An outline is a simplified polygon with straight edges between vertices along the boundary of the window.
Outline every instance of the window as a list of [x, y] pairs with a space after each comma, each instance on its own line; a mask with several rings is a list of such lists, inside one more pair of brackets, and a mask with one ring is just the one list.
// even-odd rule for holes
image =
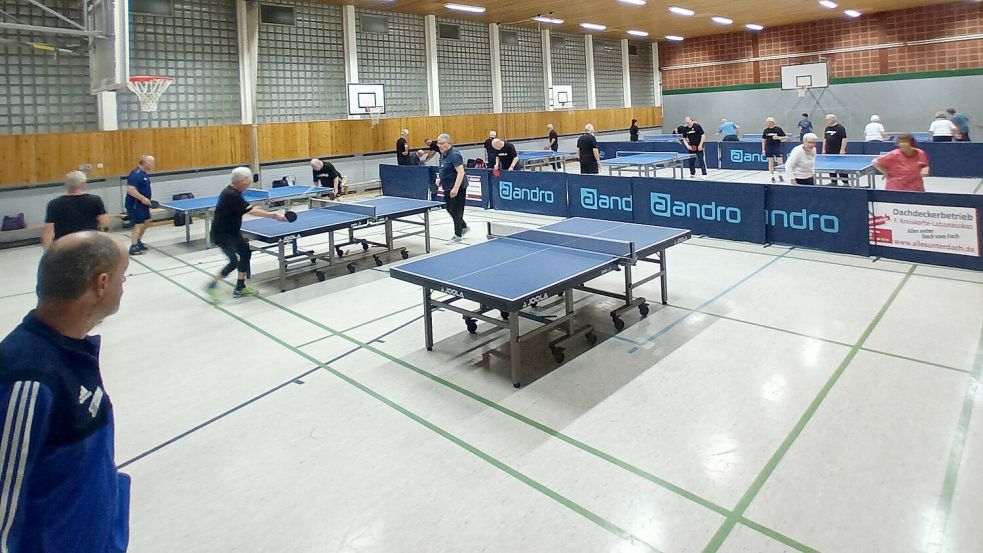
[[519, 46], [519, 39], [518, 32], [514, 31], [502, 30], [500, 33], [501, 44], [507, 46]]
[[444, 39], [460, 40], [460, 28], [458, 25], [442, 23], [439, 23], [437, 27], [438, 35], [439, 38]]
[[266, 24], [291, 26], [295, 26], [295, 16], [293, 7], [262, 4], [261, 7], [261, 23]]
[[130, 8], [132, 12], [150, 15], [161, 16], [173, 16], [173, 8], [171, 0], [130, 0]]
[[388, 18], [381, 16], [362, 14], [360, 17], [361, 31], [364, 33], [375, 33], [388, 34]]

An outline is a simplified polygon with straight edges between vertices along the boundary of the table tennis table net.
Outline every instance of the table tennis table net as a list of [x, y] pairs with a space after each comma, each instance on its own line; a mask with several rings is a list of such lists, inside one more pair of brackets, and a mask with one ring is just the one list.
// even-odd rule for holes
[[638, 156], [642, 157], [655, 158], [660, 161], [664, 160], [677, 159], [682, 155], [678, 152], [657, 152], [635, 151], [617, 151], [615, 157], [623, 159]]
[[562, 247], [623, 258], [633, 258], [635, 254], [635, 248], [633, 242], [572, 233], [553, 231], [542, 229], [533, 229], [500, 223], [488, 222], [488, 235], [489, 239], [498, 238], [506, 238], [550, 246]]
[[340, 202], [319, 198], [311, 198], [310, 202], [311, 208], [333, 210], [368, 217], [372, 219], [376, 219], [376, 206], [349, 202]]

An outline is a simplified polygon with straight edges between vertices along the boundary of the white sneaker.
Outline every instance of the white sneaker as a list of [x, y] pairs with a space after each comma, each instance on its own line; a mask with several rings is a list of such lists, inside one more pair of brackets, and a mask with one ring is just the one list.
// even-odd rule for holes
[[449, 240], [452, 242], [457, 243], [462, 241], [462, 237], [455, 235]]

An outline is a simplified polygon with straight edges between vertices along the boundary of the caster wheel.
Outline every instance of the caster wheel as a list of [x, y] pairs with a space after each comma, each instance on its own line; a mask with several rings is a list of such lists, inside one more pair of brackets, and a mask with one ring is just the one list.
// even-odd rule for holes
[[367, 251], [369, 249], [369, 245], [367, 241], [363, 240], [361, 243], [361, 244], [363, 251]]
[[324, 282], [325, 278], [325, 274], [324, 273], [320, 271], [316, 271], [315, 274], [318, 281], [319, 282]]
[[563, 348], [556, 347], [558, 348], [552, 348], [552, 353], [555, 361], [559, 364], [563, 363], [565, 357]]
[[620, 318], [616, 316], [612, 316], [612, 320], [615, 328], [619, 331], [623, 329], [625, 325], [625, 322]]
[[649, 313], [649, 306], [647, 303], [643, 303], [638, 306], [638, 308], [639, 312], [642, 318], [646, 318]]
[[336, 247], [335, 249], [338, 257], [343, 257], [345, 252], [344, 251], [341, 247]]
[[589, 346], [593, 347], [597, 343], [598, 339], [597, 334], [592, 331], [585, 333], [585, 338]]
[[513, 383], [514, 388], [518, 389], [519, 388], [521, 387], [521, 383]]
[[381, 267], [383, 265], [383, 261], [377, 256], [374, 256], [374, 260], [375, 264], [377, 267]]
[[427, 349], [426, 347], [427, 351], [433, 351], [433, 347], [427, 347]]
[[509, 320], [509, 313], [504, 311], [500, 311], [500, 318], [504, 320]]
[[408, 259], [409, 255], [407, 251], [403, 250], [401, 253], [401, 256], [403, 260]]
[[470, 334], [476, 334], [477, 324], [475, 320], [470, 318], [465, 320], [467, 329]]
[[356, 272], [356, 267], [354, 263], [349, 263], [346, 267], [350, 274]]

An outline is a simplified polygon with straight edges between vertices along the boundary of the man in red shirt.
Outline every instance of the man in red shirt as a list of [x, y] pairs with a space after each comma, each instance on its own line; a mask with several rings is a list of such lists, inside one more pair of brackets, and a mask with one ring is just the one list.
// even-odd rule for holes
[[916, 142], [912, 134], [906, 133], [898, 136], [897, 140], [898, 148], [875, 159], [874, 167], [886, 176], [886, 190], [915, 191], [924, 192], [923, 176], [927, 176], [930, 172], [928, 158], [924, 151], [916, 147]]

